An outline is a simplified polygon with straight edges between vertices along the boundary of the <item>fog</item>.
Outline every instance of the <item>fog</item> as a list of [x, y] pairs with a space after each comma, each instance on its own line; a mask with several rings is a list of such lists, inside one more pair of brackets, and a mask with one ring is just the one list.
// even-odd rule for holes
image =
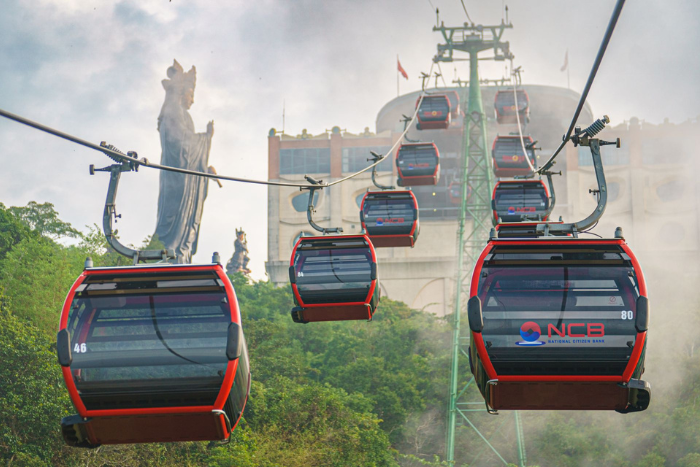
[[[104, 141], [156, 161], [161, 157], [156, 121], [164, 95], [160, 82], [174, 57], [187, 69], [194, 64], [198, 71], [195, 103], [191, 110], [197, 131], [204, 131], [207, 120], [216, 121], [210, 162], [220, 173], [260, 179], [267, 178], [267, 130], [282, 127], [282, 105], [286, 103], [286, 132], [297, 135], [305, 128], [315, 135], [336, 125], [355, 133], [373, 125], [378, 110], [396, 94], [396, 54], [411, 77], [401, 82], [401, 93], [419, 89], [418, 73], [428, 70], [439, 36], [431, 30], [436, 18], [429, 1], [370, 1], [152, 2], [124, 1], [6, 0], [0, 20], [0, 107], [95, 142]], [[659, 123], [665, 116], [676, 122], [698, 115], [700, 101], [694, 79], [698, 74], [698, 61], [692, 58], [700, 34], [694, 24], [700, 9], [694, 1], [676, 2], [672, 9], [651, 0], [627, 3], [589, 100], [595, 112], [611, 114], [615, 122], [635, 116]], [[88, 164], [107, 165], [110, 161], [102, 155], [3, 119], [0, 123], [3, 165], [0, 174], [0, 200], [6, 205], [25, 205], [30, 201], [54, 203], [62, 218], [80, 228], [100, 221], [107, 184], [107, 175], [88, 176]], [[568, 48], [572, 89], [582, 89], [614, 3], [610, 1], [575, 2], [519, 0], [507, 3], [514, 29], [505, 32], [526, 83], [566, 86], [566, 74], [559, 71]], [[204, 212], [197, 261], [207, 261], [214, 249], [228, 260], [233, 250], [234, 228], [242, 226], [248, 233], [254, 278], [263, 278], [266, 255], [266, 188], [227, 182], [222, 190], [212, 184]], [[153, 169], [123, 176], [117, 207], [122, 216], [117, 226], [124, 243], [139, 243], [155, 226], [158, 175]], [[501, 2], [466, 2], [471, 18], [482, 23], [500, 23], [503, 13]], [[466, 19], [458, 1], [431, 0], [447, 25], [461, 23]], [[495, 78], [503, 74], [502, 66], [484, 63], [481, 76]], [[442, 67], [448, 81], [455, 76], [454, 67]], [[466, 64], [458, 63], [457, 74], [466, 80]]]

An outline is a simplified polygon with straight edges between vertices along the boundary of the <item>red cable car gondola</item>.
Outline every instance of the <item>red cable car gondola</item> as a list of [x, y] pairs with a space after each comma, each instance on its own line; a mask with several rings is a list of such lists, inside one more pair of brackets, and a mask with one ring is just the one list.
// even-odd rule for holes
[[366, 193], [362, 200], [360, 208], [360, 217], [363, 228], [366, 232], [375, 248], [386, 247], [413, 247], [420, 232], [418, 210], [418, 205], [415, 195], [410, 191], [376, 191]]
[[640, 265], [623, 238], [605, 239], [552, 238], [535, 239], [491, 239], [478, 260], [472, 276], [468, 314], [471, 332], [470, 367], [488, 407], [493, 409], [534, 410], [614, 410], [624, 413], [645, 410], [650, 402], [651, 393], [649, 384], [639, 379], [643, 372], [649, 309], [646, 286]]
[[58, 355], [67, 388], [78, 415], [66, 417], [61, 422], [64, 439], [69, 445], [79, 447], [96, 447], [102, 444], [217, 440], [227, 440], [243, 412], [249, 392], [250, 380], [248, 356], [236, 296], [231, 283], [220, 264], [198, 265], [158, 265], [130, 267], [86, 268], [71, 288], [62, 310], [57, 341]]
[[533, 143], [532, 137], [528, 136], [523, 137], [524, 142], [530, 162], [529, 164], [523, 152], [523, 145], [520, 140], [520, 136], [497, 136], [492, 147], [493, 166], [494, 172], [497, 177], [508, 177], [523, 176], [531, 174], [530, 163], [534, 168], [536, 163], [534, 149], [527, 147]]
[[451, 119], [453, 121], [461, 116], [460, 97], [459, 92], [455, 90], [447, 91], [446, 90], [445, 94], [448, 98], [450, 104], [451, 114]]
[[[461, 203], [462, 197], [462, 188], [463, 184], [456, 181], [452, 181], [447, 188], [448, 192], [448, 196], [450, 201], [453, 205], [457, 205]], [[468, 186], [467, 200], [469, 200], [471, 196], [472, 191], [472, 187]]]
[[398, 174], [397, 185], [402, 186], [435, 185], [439, 178], [439, 152], [437, 146], [433, 143], [405, 143], [400, 146], [396, 154], [396, 163]]
[[529, 97], [526, 91], [521, 89], [516, 90], [517, 96], [517, 106], [514, 94], [512, 90], [505, 90], [497, 91], [494, 104], [497, 121], [500, 124], [517, 124], [519, 118], [521, 124], [526, 124], [530, 120], [529, 115], [530, 111], [529, 102]]
[[292, 253], [289, 273], [294, 299], [297, 306], [291, 311], [294, 322], [303, 323], [319, 321], [370, 320], [380, 300], [380, 291], [377, 272], [377, 257], [372, 243], [366, 235], [349, 235], [345, 236], [301, 237], [296, 244]]
[[451, 119], [451, 108], [449, 98], [443, 94], [436, 94], [434, 95], [424, 95], [421, 102], [420, 98], [416, 101], [416, 106], [420, 105], [417, 115], [417, 130], [448, 129]]
[[494, 188], [492, 198], [492, 206], [494, 223], [498, 223], [499, 219], [504, 222], [518, 222], [526, 219], [546, 221], [549, 210], [549, 193], [543, 181], [539, 180], [525, 180], [499, 181]]

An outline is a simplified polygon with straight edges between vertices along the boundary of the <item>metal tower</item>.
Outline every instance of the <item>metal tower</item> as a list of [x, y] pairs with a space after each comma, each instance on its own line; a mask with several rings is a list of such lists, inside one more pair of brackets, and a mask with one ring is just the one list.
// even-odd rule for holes
[[[490, 26], [467, 24], [457, 27], [447, 27], [442, 23], [432, 29], [441, 33], [446, 43], [438, 45], [438, 54], [432, 59], [435, 63], [469, 59], [470, 71], [468, 98], [462, 91], [461, 102], [468, 102], [464, 117], [463, 142], [464, 154], [461, 179], [463, 183], [461, 206], [458, 229], [456, 289], [453, 316], [453, 333], [452, 356], [446, 444], [446, 461], [454, 465], [455, 435], [458, 422], [465, 422], [474, 429], [481, 438], [503, 463], [508, 464], [486, 438], [468, 418], [467, 413], [484, 410], [469, 407], [477, 403], [464, 401], [467, 390], [473, 379], [460, 387], [460, 372], [469, 371], [468, 354], [469, 336], [468, 329], [463, 333], [461, 327], [462, 306], [468, 301], [462, 298], [464, 293], [468, 297], [472, 269], [488, 238], [491, 227], [491, 196], [494, 184], [491, 160], [487, 147], [486, 120], [483, 107], [478, 69], [479, 53], [493, 49], [493, 56], [482, 58], [501, 61], [513, 59], [508, 42], [500, 41], [505, 29], [512, 28], [512, 24], [502, 21], [500, 25]], [[520, 467], [525, 467], [525, 452], [521, 440], [521, 430], [519, 414], [515, 412], [514, 418], [518, 443], [518, 458]], [[474, 223], [471, 232], [466, 232], [466, 221], [469, 216]], [[468, 59], [455, 57], [455, 52], [463, 52], [469, 55]]]

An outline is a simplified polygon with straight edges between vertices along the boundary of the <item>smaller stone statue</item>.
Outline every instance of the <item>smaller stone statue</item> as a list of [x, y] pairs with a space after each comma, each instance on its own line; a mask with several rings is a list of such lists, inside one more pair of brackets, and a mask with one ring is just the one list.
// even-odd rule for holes
[[240, 272], [247, 275], [251, 273], [251, 270], [247, 268], [249, 261], [246, 234], [242, 229], [236, 229], [236, 239], [234, 243], [234, 247], [235, 249], [232, 257], [228, 262], [226, 266], [226, 271], [228, 275]]

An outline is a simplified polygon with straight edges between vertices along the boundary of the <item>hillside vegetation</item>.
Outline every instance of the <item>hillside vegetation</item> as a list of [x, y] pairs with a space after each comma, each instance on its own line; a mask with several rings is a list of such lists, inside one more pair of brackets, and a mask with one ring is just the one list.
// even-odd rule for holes
[[[294, 324], [288, 315], [293, 303], [288, 288], [277, 288], [267, 282], [250, 282], [242, 275], [233, 276], [250, 353], [253, 382], [244, 417], [229, 444], [198, 443], [104, 446], [93, 451], [64, 447], [59, 428], [60, 417], [75, 413], [67, 395], [55, 353], [55, 336], [61, 305], [72, 282], [81, 272], [86, 255], [92, 257], [97, 267], [129, 262], [110, 251], [96, 226], [81, 232], [59, 219], [51, 204], [30, 203], [27, 207], [8, 208], [0, 204], [0, 420], [0, 463], [9, 466], [145, 466], [168, 465], [191, 466], [392, 466], [446, 465], [437, 458], [444, 453], [445, 413], [449, 376], [449, 352], [452, 335], [448, 321], [411, 309], [401, 302], [383, 299], [372, 322]], [[700, 467], [700, 361], [692, 350], [674, 359], [679, 383], [654, 398], [648, 413], [631, 415], [576, 413], [522, 413], [529, 465], [554, 466], [604, 465], [627, 467]], [[476, 414], [473, 418], [507, 460], [515, 461], [515, 442], [508, 412], [494, 418]], [[458, 431], [457, 465], [498, 465], [498, 461], [467, 425]], [[75, 239], [70, 247], [59, 242], [68, 237]], [[147, 239], [142, 246], [157, 245], [157, 239]]]

